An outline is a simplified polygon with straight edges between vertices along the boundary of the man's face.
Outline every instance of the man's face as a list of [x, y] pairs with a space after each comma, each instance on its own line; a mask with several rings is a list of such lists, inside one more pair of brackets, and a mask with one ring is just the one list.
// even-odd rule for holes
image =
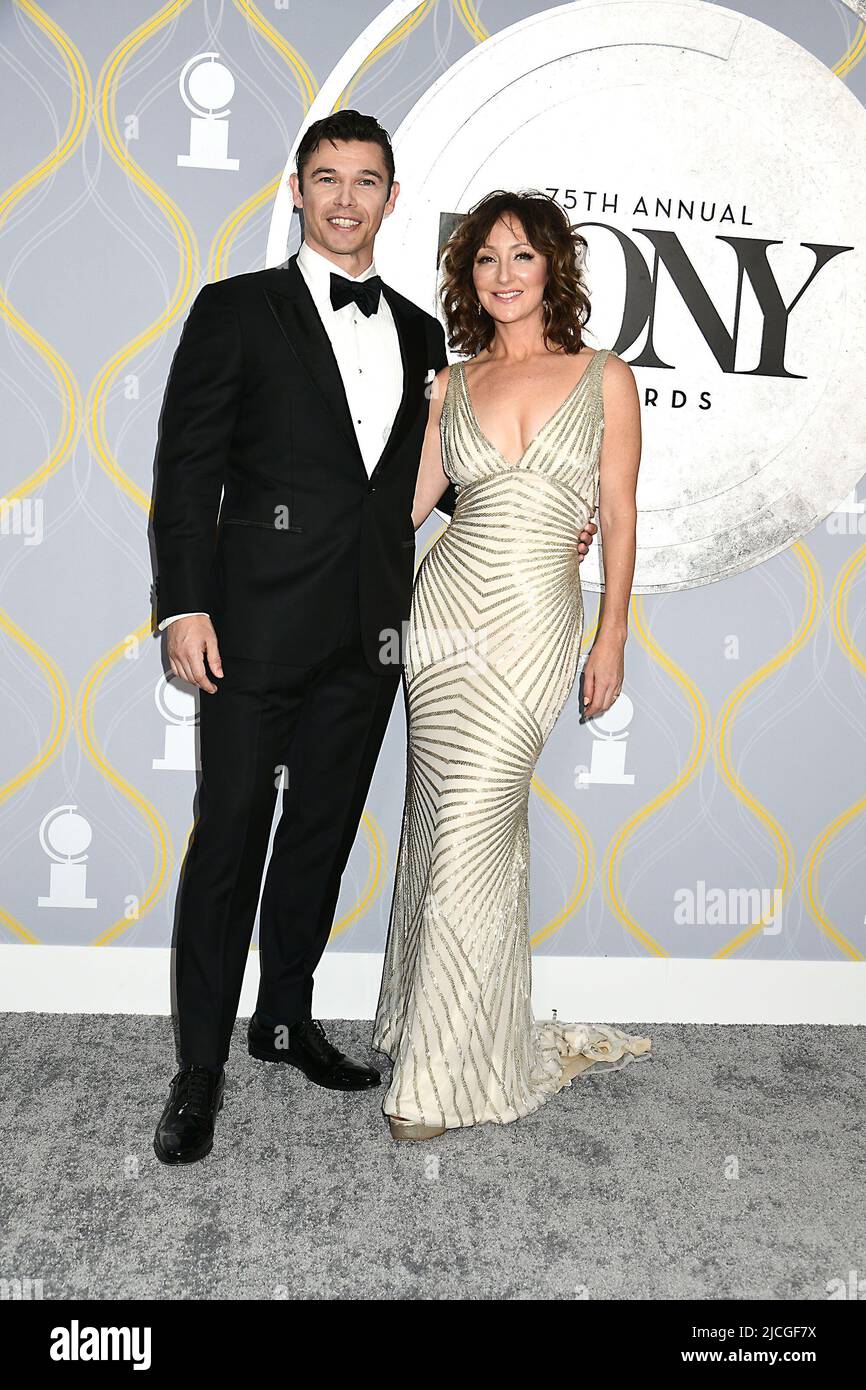
[[326, 138], [307, 161], [304, 170], [302, 195], [295, 174], [289, 176], [295, 208], [304, 209], [304, 239], [315, 249], [352, 274], [359, 273], [371, 263], [375, 237], [383, 219], [392, 213], [399, 191], [396, 181], [387, 195], [387, 174], [382, 151], [377, 143], [364, 141], [332, 141]]

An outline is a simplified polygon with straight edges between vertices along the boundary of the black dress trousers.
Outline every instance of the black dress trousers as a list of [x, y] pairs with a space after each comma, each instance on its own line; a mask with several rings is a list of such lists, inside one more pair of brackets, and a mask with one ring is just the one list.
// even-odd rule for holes
[[286, 1025], [311, 1016], [313, 973], [328, 940], [343, 874], [357, 831], [402, 672], [399, 665], [378, 674], [365, 662], [356, 605], [350, 605], [339, 645], [315, 665], [286, 665], [223, 655], [223, 679], [212, 678], [218, 692], [200, 694], [201, 775], [198, 814], [182, 876], [176, 942], [176, 990], [181, 1062], [220, 1067], [227, 1060], [258, 903], [277, 794], [282, 791], [282, 807], [261, 898], [259, 1011]]

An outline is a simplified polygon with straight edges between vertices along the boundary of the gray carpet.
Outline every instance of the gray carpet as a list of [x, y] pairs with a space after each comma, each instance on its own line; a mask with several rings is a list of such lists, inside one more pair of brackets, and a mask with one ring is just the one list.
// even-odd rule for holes
[[[616, 1020], [620, 1028], [654, 1036], [654, 1053], [616, 1072], [581, 1077], [530, 1117], [505, 1127], [483, 1125], [420, 1144], [394, 1144], [380, 1110], [384, 1090], [351, 1096], [318, 1089], [293, 1069], [254, 1062], [245, 1051], [245, 1022], [237, 1025], [213, 1154], [190, 1168], [166, 1169], [155, 1160], [150, 1141], [174, 1068], [173, 1028], [168, 1018], [18, 1015], [0, 1017], [4, 1167], [0, 1188], [3, 1278], [43, 1279], [44, 1298], [589, 1299], [826, 1299], [828, 1282], [866, 1271], [864, 1113], [866, 1058], [863, 1028], [654, 1026]], [[388, 1065], [369, 1049], [369, 1023], [328, 1022], [329, 1037], [354, 1055]]]

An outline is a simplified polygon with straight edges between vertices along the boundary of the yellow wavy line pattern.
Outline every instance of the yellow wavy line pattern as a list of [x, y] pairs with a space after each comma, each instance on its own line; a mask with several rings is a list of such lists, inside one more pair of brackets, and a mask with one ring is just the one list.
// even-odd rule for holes
[[612, 839], [603, 863], [603, 886], [607, 903], [626, 930], [654, 956], [667, 957], [670, 953], [640, 926], [627, 907], [620, 886], [620, 867], [625, 848], [638, 828], [663, 806], [667, 805], [692, 782], [706, 759], [707, 752], [709, 717], [707, 701], [697, 686], [688, 676], [661, 648], [652, 635], [647, 621], [643, 599], [635, 595], [630, 602], [631, 618], [630, 625], [641, 645], [681, 692], [692, 713], [692, 743], [684, 765], [671, 783], [623, 823]]
[[359, 81], [383, 56], [408, 38], [430, 14], [435, 6], [436, 0], [426, 0], [393, 29], [373, 50], [357, 71], [334, 105], [334, 111], [348, 108], [350, 99]]
[[[110, 390], [126, 363], [162, 335], [181, 313], [199, 273], [199, 252], [194, 229], [184, 214], [132, 158], [119, 130], [115, 105], [119, 86], [130, 58], [188, 7], [191, 0], [170, 0], [118, 44], [101, 71], [94, 104], [87, 66], [71, 40], [33, 0], [14, 0], [18, 10], [46, 35], [68, 74], [71, 99], [66, 127], [55, 148], [0, 197], [0, 227], [14, 207], [81, 146], [92, 106], [103, 146], [121, 170], [164, 213], [180, 253], [177, 281], [165, 312], [109, 359], [92, 382], [83, 413], [79, 388], [67, 363], [15, 310], [0, 290], [0, 311], [5, 322], [44, 360], [56, 381], [62, 412], [58, 439], [44, 463], [7, 495], [9, 500], [23, 497], [49, 479], [70, 455], [83, 420], [94, 456], [115, 485], [149, 516], [151, 497], [117, 465], [105, 433], [105, 412]], [[603, 887], [608, 905], [628, 932], [653, 956], [669, 955], [636, 921], [625, 904], [619, 881], [624, 853], [639, 827], [689, 785], [707, 758], [709, 718], [707, 703], [699, 689], [652, 638], [640, 597], [631, 601], [634, 632], [648, 653], [682, 693], [693, 719], [692, 745], [684, 766], [672, 783], [618, 828], [604, 860]], [[749, 695], [815, 635], [822, 583], [810, 552], [802, 543], [793, 547], [806, 585], [802, 622], [788, 645], [750, 676], [725, 703], [714, 734], [713, 753], [722, 780], [765, 829], [776, 850], [778, 887], [789, 894], [794, 856], [788, 834], [737, 778], [731, 759], [732, 726]], [[172, 848], [168, 828], [156, 808], [109, 764], [94, 735], [94, 704], [109, 672], [128, 650], [128, 635], [97, 660], [80, 687], [76, 711], [77, 731], [84, 750], [106, 780], [138, 810], [154, 843], [151, 876], [138, 909], [137, 922], [165, 892]], [[52, 702], [51, 729], [37, 756], [0, 790], [0, 801], [15, 795], [57, 756], [69, 733], [71, 696], [60, 668], [1, 610], [0, 629], [30, 655], [43, 673]], [[560, 929], [583, 901], [595, 876], [595, 853], [591, 838], [566, 804], [541, 780], [533, 777], [532, 789], [562, 821], [575, 847], [579, 867], [573, 889], [559, 913], [534, 934], [531, 945], [538, 946]], [[866, 797], [840, 813], [821, 831], [805, 860], [802, 877], [803, 898], [823, 933], [849, 959], [864, 959], [822, 910], [818, 886], [820, 867], [830, 844], [866, 807]], [[209, 279], [227, 275], [231, 251], [243, 227], [274, 199], [280, 175], [242, 201], [217, 230], [208, 258]], [[318, 89], [309, 65], [250, 0], [233, 0], [237, 11], [287, 63], [306, 113]], [[362, 823], [370, 861], [366, 881], [356, 903], [333, 925], [332, 938], [342, 934], [361, 917], [381, 891], [386, 851], [380, 827], [366, 811]], [[866, 548], [850, 559], [839, 576], [833, 598], [834, 638], [860, 675], [866, 675], [866, 661], [853, 642], [848, 615], [849, 596], [866, 560]], [[406, 39], [432, 14], [437, 0], [425, 0], [371, 52], [333, 108], [344, 108], [363, 74]], [[479, 44], [489, 37], [472, 0], [452, 0], [453, 13]], [[849, 48], [832, 70], [841, 78], [859, 64], [866, 50], [866, 25], [859, 23]], [[730, 956], [766, 925], [763, 919], [750, 925], [714, 954], [717, 959]], [[132, 924], [123, 917], [104, 929], [93, 944], [115, 941]], [[0, 921], [21, 940], [36, 944], [37, 939], [0, 907]], [[130, 636], [143, 643], [151, 632], [151, 618]]]
[[575, 847], [578, 871], [571, 893], [560, 911], [543, 926], [530, 936], [530, 946], [534, 948], [550, 938], [567, 922], [585, 899], [595, 875], [595, 854], [593, 842], [583, 825], [568, 807], [538, 776], [534, 774], [529, 788], [563, 821]]
[[[81, 146], [86, 129], [91, 97], [89, 75], [80, 53], [62, 29], [31, 0], [16, 0], [16, 8], [40, 30], [60, 57], [69, 79], [70, 107], [65, 129], [54, 149], [5, 191], [0, 199], [0, 227], [5, 223], [14, 207], [74, 155]], [[49, 480], [70, 456], [80, 430], [81, 400], [75, 379], [66, 361], [14, 308], [4, 291], [0, 291], [0, 313], [6, 325], [17, 333], [47, 365], [57, 383], [61, 414], [57, 441], [44, 463], [5, 495], [6, 502], [19, 501]], [[69, 736], [71, 699], [66, 679], [56, 662], [4, 611], [0, 609], [0, 629], [30, 655], [44, 675], [51, 702], [51, 729], [35, 758], [0, 789], [0, 800], [6, 800], [38, 776], [57, 756]], [[25, 944], [38, 944], [38, 939], [6, 909], [0, 906], [0, 922]]]
[[79, 51], [60, 27], [38, 6], [30, 0], [15, 0], [15, 7], [41, 29], [60, 57], [66, 69], [72, 99], [65, 131], [52, 151], [7, 190], [0, 199], [0, 227], [4, 223], [11, 208], [65, 162], [80, 146], [86, 126], [90, 102], [90, 84], [88, 72]]
[[179, 315], [198, 276], [199, 262], [197, 238], [190, 222], [163, 191], [139, 166], [125, 146], [118, 126], [116, 108], [117, 89], [128, 61], [149, 39], [174, 20], [189, 4], [191, 0], [171, 0], [162, 9], [122, 40], [106, 61], [98, 78], [95, 111], [98, 131], [104, 147], [126, 177], [139, 187], [163, 213], [175, 236], [179, 253], [178, 277], [167, 309], [145, 329], [112, 355], [95, 378], [88, 393], [86, 415], [91, 446], [97, 460], [114, 483], [149, 516], [151, 497], [122, 471], [114, 458], [106, 437], [104, 426], [106, 404], [111, 386], [123, 367], [144, 348], [161, 336]]
[[41, 669], [45, 677], [45, 682], [52, 697], [50, 730], [41, 748], [35, 758], [0, 788], [0, 803], [18, 792], [37, 775], [48, 767], [67, 739], [70, 731], [69, 722], [64, 715], [71, 703], [70, 692], [64, 674], [55, 661], [22, 629], [4, 612], [0, 609], [0, 630], [30, 656], [34, 664]]
[[[208, 280], [223, 279], [228, 273], [228, 265], [231, 248], [240, 231], [261, 208], [269, 208], [277, 194], [282, 176], [282, 170], [272, 180], [240, 203], [219, 228], [208, 258]], [[237, 9], [287, 63], [296, 81], [304, 114], [308, 112], [318, 90], [318, 85], [310, 67], [299, 53], [268, 21], [250, 0], [233, 0]]]
[[[733, 723], [747, 697], [792, 658], [814, 634], [822, 600], [822, 582], [811, 552], [801, 541], [789, 550], [800, 564], [805, 590], [804, 609], [800, 624], [788, 644], [750, 675], [731, 695], [720, 713], [715, 736], [714, 753], [717, 767], [723, 780], [765, 828], [776, 850], [777, 866], [777, 882], [774, 886], [783, 903], [790, 890], [794, 853], [790, 838], [774, 816], [751, 795], [737, 776], [732, 763], [730, 746]], [[758, 920], [750, 924], [716, 952], [712, 958], [729, 958], [767, 925], [770, 917], [763, 914]]]
[[61, 413], [58, 437], [49, 455], [35, 471], [3, 495], [7, 501], [19, 500], [32, 493], [57, 472], [70, 456], [80, 432], [81, 400], [77, 383], [67, 362], [13, 307], [4, 291], [0, 288], [0, 317], [44, 361], [55, 380]]
[[866, 660], [855, 644], [851, 630], [848, 609], [848, 602], [854, 582], [860, 575], [866, 563], [866, 545], [854, 554], [840, 572], [833, 594], [832, 601], [834, 620], [834, 636], [846, 656], [862, 677], [866, 678]]
[[111, 766], [99, 746], [94, 728], [94, 707], [105, 676], [117, 662], [126, 656], [130, 639], [143, 644], [150, 642], [152, 625], [149, 619], [136, 631], [120, 640], [116, 646], [98, 660], [88, 674], [79, 691], [77, 719], [81, 742], [85, 746], [92, 761], [108, 782], [138, 810], [151, 832], [153, 847], [153, 859], [150, 877], [134, 918], [119, 917], [90, 943], [96, 947], [112, 944], [120, 935], [142, 919], [166, 890], [171, 838], [166, 822], [149, 800]]
[[[822, 861], [831, 842], [854, 820], [866, 810], [866, 796], [855, 802], [825, 826], [807, 854], [802, 871], [802, 890], [804, 901], [819, 927], [844, 955], [853, 960], [863, 960], [864, 956], [829, 919], [820, 901], [818, 881]], [[860, 676], [866, 677], [866, 660], [855, 644], [851, 631], [848, 610], [849, 597], [855, 581], [860, 577], [866, 562], [866, 545], [851, 557], [838, 576], [831, 600], [834, 638]]]
[[302, 100], [304, 113], [308, 111], [318, 89], [312, 70], [300, 54], [269, 22], [251, 0], [234, 0], [235, 7], [265, 39], [285, 61], [294, 75]]
[[[105, 411], [110, 389], [122, 366], [150, 343], [156, 340], [180, 313], [198, 273], [199, 259], [197, 240], [191, 224], [157, 184], [144, 173], [125, 147], [118, 125], [116, 107], [117, 91], [124, 71], [131, 57], [186, 9], [191, 0], [172, 0], [120, 41], [104, 64], [97, 81], [95, 112], [101, 142], [125, 176], [135, 183], [164, 214], [180, 250], [178, 276], [168, 309], [106, 362], [92, 382], [86, 402], [86, 417], [92, 452], [113, 483], [139, 507], [149, 517], [152, 498], [122, 471], [113, 456], [105, 432]], [[172, 854], [169, 829], [156, 807], [109, 763], [95, 739], [93, 705], [107, 671], [125, 657], [129, 639], [127, 635], [99, 659], [78, 690], [77, 729], [80, 744], [95, 767], [139, 811], [153, 839], [153, 856], [151, 876], [134, 919], [120, 918], [94, 938], [93, 945], [109, 945], [144, 916], [165, 891]], [[149, 641], [153, 621], [151, 615], [132, 636], [139, 642]]]
[[[34, 664], [42, 671], [51, 699], [51, 725], [48, 734], [35, 758], [0, 788], [0, 803], [7, 800], [36, 778], [57, 756], [68, 738], [70, 730], [68, 711], [71, 706], [71, 696], [63, 671], [6, 613], [0, 610], [0, 630], [29, 654]], [[0, 905], [0, 920], [14, 935], [27, 944], [38, 944], [38, 938]]]
[[851, 44], [848, 50], [832, 69], [839, 78], [844, 77], [860, 62], [866, 49], [866, 25], [860, 21]]
[[477, 12], [475, 4], [470, 0], [453, 0], [454, 10], [466, 29], [479, 43], [484, 41], [490, 37], [489, 33], [483, 25]]
[[365, 885], [353, 906], [341, 917], [334, 922], [329, 937], [330, 941], [341, 935], [363, 915], [381, 893], [387, 853], [383, 834], [378, 823], [368, 811], [362, 815], [361, 825], [367, 845], [369, 865]]
[[[224, 278], [228, 273], [230, 251], [241, 230], [262, 208], [270, 208], [277, 194], [282, 176], [282, 171], [239, 204], [219, 228], [208, 258], [207, 279], [214, 280]], [[299, 52], [275, 29], [251, 0], [234, 0], [235, 8], [278, 54], [287, 64], [296, 82], [304, 114], [308, 112], [318, 90], [318, 85], [310, 67]]]
[[229, 259], [232, 248], [242, 229], [255, 215], [260, 209], [270, 206], [277, 195], [282, 175], [278, 176], [258, 190], [231, 212], [218, 230], [209, 253], [207, 275], [209, 281], [225, 278], [229, 272]]

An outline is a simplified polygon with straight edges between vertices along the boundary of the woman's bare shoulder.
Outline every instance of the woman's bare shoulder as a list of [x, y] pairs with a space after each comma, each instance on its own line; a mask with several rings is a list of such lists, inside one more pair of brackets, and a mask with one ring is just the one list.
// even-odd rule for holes
[[433, 411], [438, 414], [442, 407], [452, 373], [452, 365], [447, 365], [435, 374], [428, 385], [427, 390]]
[[[611, 349], [607, 349], [607, 359], [603, 365], [603, 378], [606, 385], [609, 381], [614, 391], [628, 390], [636, 387], [636, 379], [630, 365]], [[597, 348], [597, 352], [605, 350]]]

